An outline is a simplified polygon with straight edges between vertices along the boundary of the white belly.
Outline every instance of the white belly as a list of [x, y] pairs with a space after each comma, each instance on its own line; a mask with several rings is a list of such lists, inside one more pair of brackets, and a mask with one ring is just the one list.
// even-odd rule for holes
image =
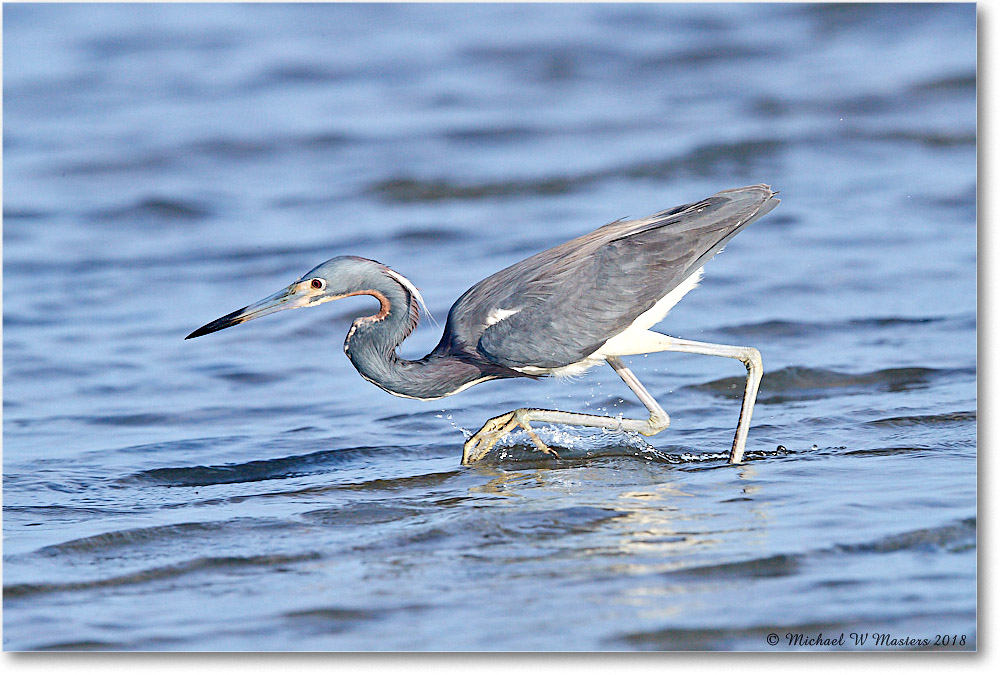
[[702, 278], [703, 268], [699, 268], [684, 281], [664, 296], [651, 308], [637, 317], [630, 326], [604, 343], [599, 349], [580, 361], [558, 368], [523, 367], [517, 370], [534, 375], [553, 375], [559, 377], [569, 377], [581, 374], [590, 368], [605, 361], [607, 356], [622, 356], [644, 354], [659, 351], [656, 347], [663, 340], [661, 335], [648, 331], [651, 327], [664, 319], [672, 307], [699, 284]]

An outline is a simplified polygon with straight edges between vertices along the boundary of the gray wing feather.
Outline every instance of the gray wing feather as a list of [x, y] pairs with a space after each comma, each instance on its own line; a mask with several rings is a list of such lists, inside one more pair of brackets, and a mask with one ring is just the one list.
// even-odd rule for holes
[[[555, 369], [582, 360], [620, 332], [718, 252], [738, 232], [778, 204], [768, 186], [760, 185], [721, 192], [703, 201], [668, 209], [641, 220], [615, 222], [506, 268], [470, 288], [453, 306], [448, 322], [454, 338], [470, 347], [476, 343], [477, 351], [489, 361], [508, 368], [531, 366]], [[493, 325], [486, 326], [490, 311], [500, 308], [517, 312]]]

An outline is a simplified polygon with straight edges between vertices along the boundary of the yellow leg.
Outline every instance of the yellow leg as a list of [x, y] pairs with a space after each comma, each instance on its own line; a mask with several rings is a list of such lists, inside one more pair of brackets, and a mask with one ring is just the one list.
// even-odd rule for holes
[[531, 421], [639, 432], [644, 435], [651, 436], [668, 427], [670, 422], [668, 415], [655, 401], [629, 369], [616, 357], [607, 357], [608, 362], [616, 371], [650, 411], [650, 417], [646, 420], [613, 418], [604, 416], [540, 409], [521, 408], [488, 420], [484, 426], [465, 443], [462, 464], [467, 465], [480, 460], [508, 433], [518, 427], [523, 428], [539, 450], [558, 458], [558, 453], [543, 442], [529, 425]]
[[555, 411], [542, 411], [527, 409], [518, 409], [488, 420], [479, 431], [464, 444], [462, 464], [467, 465], [480, 460], [506, 435], [518, 427], [523, 428], [540, 451], [552, 455], [558, 459], [558, 453], [546, 445], [537, 435], [529, 423], [530, 413], [543, 412], [557, 412]]
[[[612, 418], [604, 416], [549, 410], [522, 408], [491, 419], [464, 444], [462, 464], [468, 465], [480, 460], [508, 433], [518, 427], [525, 429], [538, 449], [558, 458], [558, 454], [538, 438], [528, 422], [533, 421], [638, 432], [649, 437], [668, 427], [670, 423], [669, 416], [617, 356], [608, 356], [607, 361], [650, 412], [648, 420]], [[739, 360], [747, 367], [747, 377], [739, 419], [729, 459], [734, 464], [742, 462], [753, 409], [763, 372], [761, 357], [758, 350], [748, 347], [722, 345], [685, 340], [647, 331], [643, 353], [670, 351], [727, 357]]]

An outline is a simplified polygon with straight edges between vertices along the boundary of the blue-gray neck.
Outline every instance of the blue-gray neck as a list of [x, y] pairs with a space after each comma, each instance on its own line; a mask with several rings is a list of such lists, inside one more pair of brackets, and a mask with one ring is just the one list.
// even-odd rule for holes
[[364, 288], [351, 294], [368, 294], [378, 299], [382, 306], [377, 314], [355, 319], [344, 343], [345, 353], [362, 376], [386, 391], [398, 396], [427, 400], [444, 397], [484, 379], [491, 379], [497, 375], [487, 375], [483, 368], [464, 358], [435, 351], [419, 360], [413, 361], [401, 358], [396, 353], [396, 349], [415, 327], [418, 319], [417, 301], [406, 287], [381, 270], [373, 270], [372, 274], [366, 276]]

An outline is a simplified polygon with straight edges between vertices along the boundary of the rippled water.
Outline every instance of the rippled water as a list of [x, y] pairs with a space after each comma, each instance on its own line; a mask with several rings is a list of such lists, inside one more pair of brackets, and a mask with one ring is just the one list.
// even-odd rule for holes
[[[888, 634], [902, 640], [955, 636], [963, 650], [976, 645], [976, 58], [974, 5], [58, 6], [4, 5], [4, 485], [4, 649], [365, 650], [789, 649], [785, 635]], [[744, 466], [724, 463], [738, 413], [743, 366], [727, 359], [661, 353], [628, 361], [672, 416], [673, 426], [652, 440], [561, 428], [542, 431], [566, 459], [541, 458], [515, 436], [479, 467], [460, 467], [462, 440], [490, 416], [523, 405], [636, 416], [643, 410], [608, 367], [574, 380], [493, 382], [433, 403], [393, 398], [362, 380], [340, 349], [351, 319], [373, 308], [366, 297], [273, 317], [193, 341], [181, 339], [195, 327], [273, 292], [332, 255], [358, 254], [388, 263], [418, 284], [438, 321], [467, 286], [508, 264], [621, 216], [638, 216], [757, 181], [781, 189], [781, 207], [734, 239], [660, 329], [685, 338], [759, 347], [766, 369]], [[415, 358], [436, 345], [442, 326], [424, 321], [401, 352]]]

